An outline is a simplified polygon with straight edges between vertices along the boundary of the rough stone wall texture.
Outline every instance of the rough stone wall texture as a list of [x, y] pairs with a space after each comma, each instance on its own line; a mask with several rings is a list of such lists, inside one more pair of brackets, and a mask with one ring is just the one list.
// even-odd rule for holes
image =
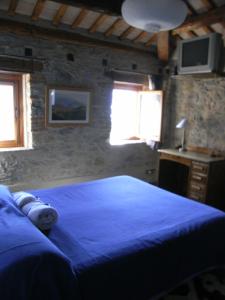
[[[157, 153], [151, 150], [145, 144], [140, 144], [121, 146], [111, 146], [108, 142], [111, 124], [110, 116], [111, 110], [111, 96], [113, 81], [104, 74], [104, 68], [102, 64], [102, 59], [107, 59], [109, 67], [131, 70], [132, 64], [137, 64], [139, 72], [156, 72], [158, 68], [158, 62], [148, 54], [140, 54], [136, 52], [127, 52], [110, 49], [63, 43], [28, 37], [19, 37], [13, 34], [0, 34], [0, 54], [24, 56], [24, 47], [33, 47], [33, 56], [43, 59], [44, 69], [40, 72], [36, 71], [31, 74], [30, 84], [31, 88], [31, 114], [33, 149], [24, 151], [0, 152], [0, 183], [15, 184], [19, 186], [34, 186], [39, 183], [79, 177], [94, 177], [109, 176], [119, 174], [128, 174], [149, 180], [145, 174], [145, 169], [155, 168], [157, 164]], [[47, 85], [54, 85], [74, 87], [82, 87], [92, 89], [93, 93], [91, 109], [91, 121], [90, 125], [71, 128], [44, 128], [45, 106], [45, 89]], [[74, 54], [74, 62], [68, 61], [66, 57], [69, 52]]]
[[181, 143], [182, 129], [175, 129], [176, 125], [182, 117], [186, 117], [188, 120], [188, 125], [186, 131], [186, 146], [191, 145], [210, 148], [225, 151], [225, 78], [221, 77], [211, 78], [191, 78], [188, 76], [183, 76], [177, 80], [176, 78], [171, 79], [168, 85], [167, 101], [166, 106], [169, 111], [165, 127], [165, 145], [173, 147]]

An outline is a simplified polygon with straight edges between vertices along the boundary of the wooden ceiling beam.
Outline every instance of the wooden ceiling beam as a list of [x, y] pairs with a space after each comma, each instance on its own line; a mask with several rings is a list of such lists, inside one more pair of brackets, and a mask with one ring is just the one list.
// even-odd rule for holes
[[153, 43], [157, 41], [157, 33], [154, 33], [146, 43], [145, 46], [148, 47], [152, 45]]
[[[215, 1], [209, 0], [201, 0], [201, 1], [208, 10], [213, 9], [217, 7], [215, 3], [213, 2]], [[222, 26], [225, 27], [225, 21], [224, 19], [221, 23]], [[211, 32], [213, 31], [214, 33], [214, 31], [211, 27], [212, 31]]]
[[114, 21], [114, 22], [104, 33], [105, 36], [107, 37], [113, 34], [114, 31], [120, 26], [123, 21], [121, 18], [118, 18], [118, 19]]
[[12, 16], [16, 14], [15, 13], [18, 3], [19, 0], [11, 0], [8, 8], [8, 14]]
[[83, 8], [89, 10], [95, 11], [100, 13], [112, 15], [117, 16], [121, 16], [121, 6], [123, 2], [123, 0], [103, 1], [104, 0], [50, 0], [61, 4], [71, 5], [70, 6]]
[[192, 5], [187, 1], [189, 0], [183, 0], [186, 5], [188, 9], [189, 14], [197, 15], [195, 14], [197, 14], [195, 10]]
[[[0, 19], [0, 33], [2, 32], [6, 33], [7, 32], [12, 32], [16, 35], [25, 36], [30, 36], [40, 38], [47, 38], [48, 40], [65, 42], [73, 44], [78, 44], [85, 45], [91, 47], [96, 47], [96, 46], [104, 48], [108, 48], [116, 50], [140, 53], [150, 53], [149, 50], [142, 49], [133, 47], [119, 43], [107, 41], [108, 40], [100, 40], [94, 37], [87, 37], [82, 35], [78, 33], [70, 32], [58, 29], [49, 29], [32, 24], [28, 24], [28, 23], [11, 20], [6, 20]], [[154, 53], [151, 54], [154, 56]]]
[[139, 42], [148, 35], [148, 32], [143, 31], [139, 34], [138, 35], [135, 39], [133, 39], [134, 44], [135, 43], [138, 43]]
[[179, 35], [175, 35], [174, 38], [178, 41], [180, 41], [184, 39]]
[[213, 4], [215, 3], [209, 0], [201, 0], [202, 3], [207, 10], [209, 10], [217, 7], [215, 6], [217, 5]]
[[207, 26], [203, 26], [201, 29], [207, 34], [209, 34], [214, 32], [216, 31], [211, 28], [212, 27]]
[[91, 34], [92, 33], [96, 32], [98, 28], [102, 25], [109, 16], [104, 14], [100, 15], [88, 30]]
[[225, 5], [218, 7], [207, 12], [199, 15], [189, 17], [180, 27], [174, 30], [173, 29], [173, 34], [177, 34], [188, 31], [194, 30], [199, 28], [205, 26], [217, 23], [223, 21], [225, 17]]
[[135, 30], [135, 28], [131, 26], [129, 26], [119, 37], [121, 40], [124, 39], [131, 33]]
[[64, 5], [61, 5], [53, 18], [52, 23], [54, 24], [52, 25], [58, 26], [61, 21], [67, 10], [68, 6], [63, 4]]
[[80, 13], [79, 14], [75, 19], [72, 24], [71, 27], [71, 28], [75, 29], [74, 28], [78, 27], [88, 14], [89, 12], [89, 11], [85, 9], [81, 9]]
[[157, 47], [158, 57], [161, 61], [166, 62], [168, 61], [169, 57], [169, 31], [162, 31], [157, 34]]
[[[188, 8], [189, 11], [191, 15], [195, 15], [196, 17], [197, 13], [193, 6], [186, 0], [184, 0], [185, 3]], [[214, 32], [214, 30], [208, 26], [203, 26], [202, 28], [206, 33], [210, 33]], [[200, 0], [203, 1], [210, 1], [208, 0]]]
[[[216, 8], [216, 6], [214, 2], [210, 0], [201, 0], [201, 1], [206, 9], [209, 10]], [[211, 27], [207, 26], [203, 26], [202, 29], [203, 29], [205, 33], [209, 34], [215, 32], [215, 30]]]
[[188, 38], [192, 38], [197, 37], [197, 34], [193, 31], [189, 31], [184, 33], [189, 36], [188, 37]]
[[43, 10], [46, 2], [46, 0], [37, 0], [36, 4], [33, 10], [31, 18], [34, 21], [36, 21], [39, 17]]

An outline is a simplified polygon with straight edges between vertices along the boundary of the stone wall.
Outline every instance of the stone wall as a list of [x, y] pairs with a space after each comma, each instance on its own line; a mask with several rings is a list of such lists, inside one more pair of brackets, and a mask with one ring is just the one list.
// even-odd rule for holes
[[[150, 150], [145, 144], [138, 144], [122, 146], [111, 146], [108, 141], [111, 124], [110, 116], [111, 110], [111, 96], [113, 81], [105, 75], [102, 60], [107, 58], [109, 67], [131, 70], [133, 64], [137, 64], [137, 70], [141, 72], [158, 72], [158, 61], [147, 53], [127, 52], [105, 48], [93, 47], [69, 43], [61, 43], [39, 38], [23, 37], [12, 34], [0, 34], [0, 54], [9, 55], [24, 56], [24, 47], [31, 47], [33, 51], [33, 56], [41, 60], [44, 67], [42, 71], [34, 71], [31, 75], [30, 83], [31, 89], [31, 117], [33, 149], [17, 151], [0, 152], [0, 179], [1, 183], [22, 187], [37, 186], [47, 182], [54, 182], [62, 180], [76, 180], [76, 178], [92, 178], [122, 174], [128, 174], [149, 180], [145, 173], [145, 169], [155, 168], [157, 163], [157, 153]], [[89, 125], [72, 128], [45, 128], [44, 124], [45, 110], [45, 89], [47, 85], [52, 85], [89, 88], [93, 91], [91, 110], [91, 121]], [[74, 61], [67, 61], [67, 53], [73, 53]]]
[[188, 126], [186, 130], [186, 144], [190, 146], [191, 145], [205, 147], [225, 151], [225, 78], [223, 77], [199, 78], [187, 76], [179, 76], [170, 79], [168, 84], [167, 105], [169, 112], [165, 127], [166, 135], [167, 139], [165, 145], [173, 147], [180, 144], [181, 141], [182, 129], [176, 129], [175, 127], [177, 123], [182, 117], [186, 117], [188, 120]]

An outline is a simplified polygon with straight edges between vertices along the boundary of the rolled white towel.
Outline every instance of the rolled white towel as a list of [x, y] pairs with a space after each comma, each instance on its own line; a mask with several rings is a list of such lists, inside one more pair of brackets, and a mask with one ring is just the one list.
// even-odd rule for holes
[[29, 193], [21, 191], [22, 192], [15, 192], [13, 195], [13, 199], [19, 208], [22, 209], [23, 206], [31, 202], [32, 202], [36, 201], [36, 197], [33, 195]]
[[22, 210], [28, 217], [32, 222], [35, 225], [42, 230], [48, 230], [57, 222], [58, 216], [56, 209], [47, 204], [45, 204], [39, 200], [34, 201], [36, 202], [32, 202], [28, 203], [22, 207]]

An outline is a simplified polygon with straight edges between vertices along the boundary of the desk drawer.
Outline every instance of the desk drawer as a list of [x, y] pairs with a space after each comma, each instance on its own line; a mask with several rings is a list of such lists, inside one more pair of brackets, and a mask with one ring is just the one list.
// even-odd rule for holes
[[205, 194], [206, 190], [206, 185], [204, 184], [200, 184], [194, 181], [192, 181], [190, 182], [189, 191], [192, 192], [196, 193], [200, 195], [201, 194]]
[[189, 198], [190, 198], [199, 202], [205, 203], [205, 196], [204, 195], [200, 195], [193, 192], [189, 193]]
[[206, 184], [207, 182], [207, 176], [208, 175], [195, 172], [192, 172], [191, 175], [190, 180], [194, 182], [196, 182], [196, 184], [200, 183], [201, 184]]
[[205, 202], [206, 190], [207, 189], [206, 185], [202, 184], [197, 183], [199, 182], [191, 181], [189, 185], [188, 197], [192, 199], [196, 200], [203, 203]]
[[208, 166], [207, 164], [193, 161], [192, 166], [192, 172], [195, 173], [204, 174], [208, 174]]

